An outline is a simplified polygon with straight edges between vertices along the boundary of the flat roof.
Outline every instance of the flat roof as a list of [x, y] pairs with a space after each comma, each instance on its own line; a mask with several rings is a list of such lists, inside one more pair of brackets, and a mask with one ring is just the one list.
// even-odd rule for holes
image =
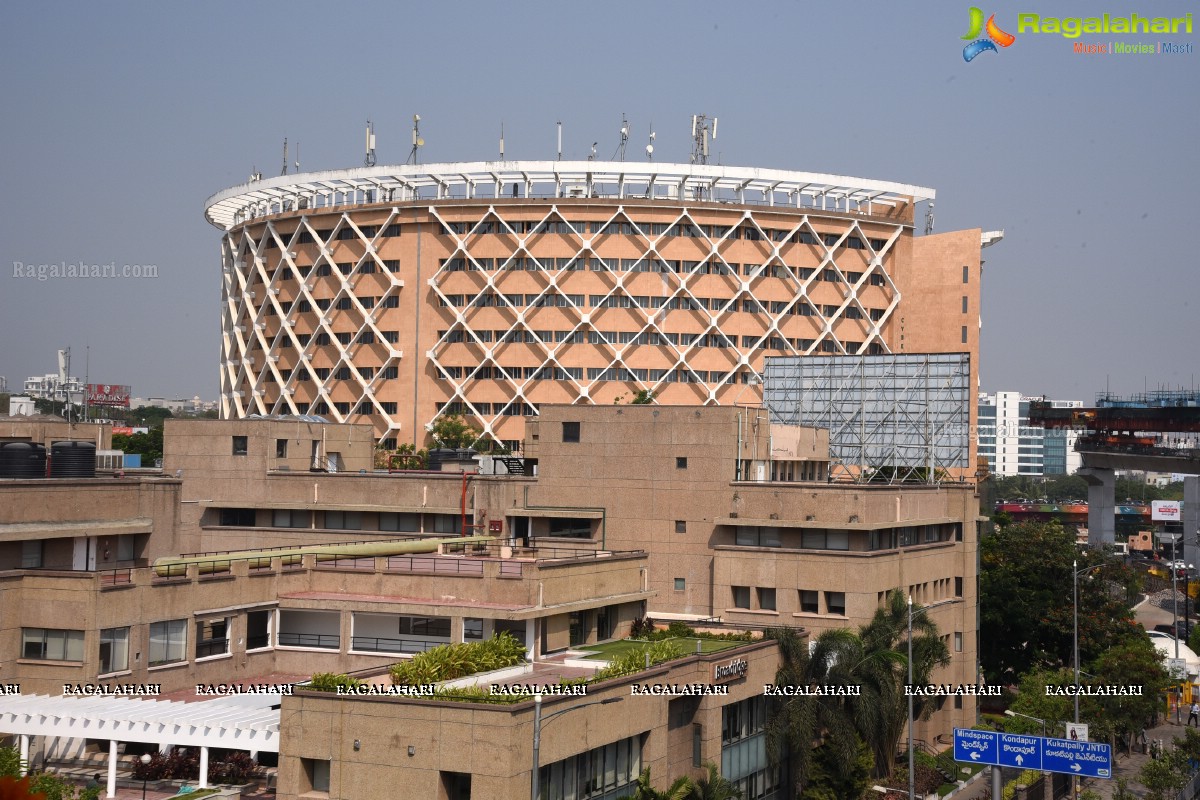
[[[904, 204], [935, 199], [934, 189], [907, 184], [828, 174], [724, 165], [599, 161], [496, 161], [377, 166], [285, 175], [248, 182], [213, 194], [205, 203], [205, 219], [222, 231], [256, 218], [293, 211], [400, 202], [458, 200], [513, 200], [510, 187], [519, 187], [517, 200], [589, 198], [612, 199], [646, 199], [676, 202], [751, 203], [815, 211], [872, 213], [875, 204], [889, 210]], [[342, 203], [331, 200], [334, 194], [342, 194]]]

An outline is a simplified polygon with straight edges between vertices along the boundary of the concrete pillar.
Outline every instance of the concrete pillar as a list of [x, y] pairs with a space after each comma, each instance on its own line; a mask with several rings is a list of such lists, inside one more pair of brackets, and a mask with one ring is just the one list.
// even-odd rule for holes
[[203, 789], [208, 787], [208, 780], [207, 776], [209, 759], [209, 748], [203, 745], [200, 749], [199, 778], [199, 788]]
[[1184, 501], [1182, 517], [1182, 526], [1184, 546], [1182, 558], [1188, 563], [1200, 566], [1200, 476], [1184, 476]]
[[1085, 467], [1076, 473], [1088, 483], [1088, 543], [1091, 548], [1115, 544], [1115, 475], [1112, 469], [1095, 468]]
[[526, 620], [525, 640], [526, 646], [526, 651], [525, 656], [528, 661], [532, 662], [537, 651], [536, 632], [537, 629], [536, 620], [531, 618]]
[[106, 787], [106, 798], [115, 798], [118, 751], [118, 744], [117, 740], [110, 740], [109, 745], [109, 754]]
[[30, 736], [23, 734], [19, 736], [19, 756], [20, 760], [19, 775], [23, 777], [28, 774], [30, 751]]

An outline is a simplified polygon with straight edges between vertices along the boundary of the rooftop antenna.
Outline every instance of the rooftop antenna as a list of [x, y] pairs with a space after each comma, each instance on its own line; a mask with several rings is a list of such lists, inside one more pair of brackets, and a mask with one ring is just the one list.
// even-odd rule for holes
[[283, 141], [283, 155], [281, 175], [286, 175], [288, 171], [288, 142], [286, 136]]
[[646, 153], [649, 161], [653, 160], [654, 147], [653, 143], [656, 137], [652, 123], [651, 124], [651, 130], [649, 134], [649, 142], [646, 147]]
[[934, 202], [930, 201], [927, 206], [927, 208], [924, 231], [926, 236], [932, 234], [934, 230]]
[[257, 182], [262, 180], [262, 173], [257, 170], [256, 166], [253, 166], [250, 174], [248, 180], [249, 183]]
[[593, 142], [588, 161], [594, 161], [596, 157], [598, 142]]
[[419, 126], [420, 118], [419, 114], [413, 114], [412, 147], [408, 160], [405, 162], [415, 165], [418, 163], [418, 148], [424, 145], [424, 141], [419, 132]]
[[625, 157], [626, 147], [629, 137], [629, 124], [624, 114], [622, 115], [622, 123], [620, 131], [620, 143], [618, 149], [618, 161], [624, 161]]
[[376, 165], [375, 138], [375, 134], [372, 121], [367, 120], [366, 133], [366, 154], [364, 160], [364, 166], [368, 167], [372, 167]]
[[503, 161], [505, 160], [505, 152], [504, 129], [504, 125], [502, 121], [501, 128], [499, 146], [500, 160]]
[[557, 160], [562, 161], [562, 121], [557, 121]]
[[693, 141], [691, 163], [707, 164], [709, 153], [709, 139], [715, 140], [717, 131], [717, 117], [710, 119], [705, 115], [692, 115], [692, 126], [691, 133]]
[[300, 145], [298, 141], [295, 148], [296, 158], [294, 164], [294, 168], [296, 173], [300, 173]]

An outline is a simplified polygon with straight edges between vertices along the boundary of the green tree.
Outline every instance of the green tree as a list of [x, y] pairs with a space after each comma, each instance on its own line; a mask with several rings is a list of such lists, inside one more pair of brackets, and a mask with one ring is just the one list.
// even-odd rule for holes
[[999, 529], [981, 540], [980, 628], [989, 632], [980, 642], [981, 665], [990, 683], [1015, 683], [1026, 672], [1069, 665], [1073, 657], [1073, 563], [1078, 562], [1078, 568], [1097, 567], [1079, 577], [1079, 642], [1082, 663], [1088, 663], [1138, 629], [1132, 623], [1131, 599], [1140, 587], [1140, 578], [1118, 560], [1091, 550], [1079, 551], [1072, 534], [1056, 523], [1016, 523]]
[[454, 414], [440, 416], [431, 426], [430, 433], [436, 447], [450, 449], [463, 449], [473, 447], [480, 440], [481, 432], [466, 421], [462, 416]]
[[132, 454], [141, 454], [143, 467], [153, 467], [156, 460], [163, 458], [163, 427], [160, 425], [149, 429], [148, 433], [120, 434], [113, 434], [112, 439], [113, 448]]
[[1161, 652], [1141, 633], [1124, 638], [1106, 650], [1089, 665], [1088, 672], [1094, 674], [1093, 682], [1098, 685], [1140, 687], [1141, 696], [1101, 696], [1088, 698], [1085, 707], [1088, 721], [1096, 727], [1095, 739], [1123, 740], [1130, 743], [1134, 735], [1161, 705], [1161, 700], [1168, 687], [1174, 684], [1164, 667]]
[[[812, 769], [814, 746], [822, 744], [833, 757], [833, 764], [845, 767], [848, 773], [857, 753], [859, 742], [856, 730], [856, 709], [851, 702], [857, 698], [833, 694], [820, 694], [814, 693], [770, 698], [766, 726], [766, 745], [770, 765], [775, 768], [786, 762], [789, 772], [784, 778], [788, 796], [794, 796], [804, 789]], [[810, 648], [808, 640], [792, 628], [765, 630], [764, 638], [776, 640], [780, 652], [780, 665], [775, 676], [775, 685], [781, 687], [805, 687], [816, 690], [857, 683], [851, 672], [855, 662], [845, 657], [859, 648], [855, 633], [844, 629], [827, 630], [819, 635]]]
[[[899, 590], [891, 590], [883, 607], [877, 610], [871, 622], [860, 629], [859, 637], [862, 643], [861, 662], [855, 671], [869, 683], [871, 698], [867, 701], [878, 706], [868, 714], [860, 713], [858, 727], [860, 734], [874, 752], [876, 775], [890, 776], [894, 767], [894, 757], [907, 722], [907, 697], [904, 688], [908, 681], [908, 635], [909, 611], [907, 597]], [[923, 613], [920, 605], [912, 607], [913, 682], [918, 685], [929, 683], [935, 669], [950, 663], [950, 655], [936, 624]], [[927, 720], [941, 704], [941, 697], [918, 696], [914, 700], [914, 714], [917, 719]]]
[[687, 800], [694, 787], [692, 779], [686, 776], [678, 778], [665, 790], [661, 791], [654, 789], [651, 781], [650, 768], [645, 768], [639, 776], [635, 791], [632, 795], [625, 796], [618, 800]]
[[22, 764], [18, 748], [14, 747], [0, 747], [0, 777], [19, 777]]
[[806, 787], [800, 795], [800, 800], [860, 800], [866, 796], [876, 764], [868, 743], [859, 739], [855, 757], [849, 766], [837, 762], [837, 757], [828, 746], [822, 745], [814, 750], [811, 771]]
[[686, 800], [741, 800], [742, 792], [732, 783], [720, 775], [717, 765], [711, 762], [705, 762], [706, 776], [698, 780], [693, 781], [693, 787]]
[[1179, 749], [1169, 748], [1156, 758], [1145, 763], [1139, 773], [1139, 780], [1146, 789], [1145, 800], [1164, 800], [1173, 799], [1186, 784], [1190, 778], [1191, 772], [1187, 753]]

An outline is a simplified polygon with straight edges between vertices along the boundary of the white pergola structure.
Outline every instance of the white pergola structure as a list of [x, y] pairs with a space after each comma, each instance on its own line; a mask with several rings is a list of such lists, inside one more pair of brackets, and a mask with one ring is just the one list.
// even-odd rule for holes
[[[418, 286], [451, 317], [442, 337], [416, 355], [432, 365], [447, 394], [445, 406], [477, 416], [486, 435], [506, 416], [520, 416], [537, 408], [539, 381], [553, 381], [571, 402], [592, 402], [601, 382], [618, 381], [637, 391], [659, 392], [672, 382], [689, 383], [694, 404], [718, 404], [718, 392], [747, 372], [757, 373], [763, 348], [782, 339], [782, 353], [802, 355], [889, 352], [883, 333], [902, 299], [884, 261], [901, 235], [912, 228], [911, 206], [935, 198], [934, 190], [913, 185], [826, 174], [718, 165], [587, 161], [502, 161], [370, 167], [282, 176], [249, 182], [217, 193], [206, 201], [205, 219], [223, 231], [222, 346], [221, 376], [223, 417], [306, 413], [294, 399], [297, 383], [318, 374], [314, 354], [332, 363], [316, 381], [314, 400], [324, 406], [320, 413], [339, 423], [372, 417], [381, 438], [402, 428], [398, 415], [385, 409], [376, 395], [407, 355], [383, 335], [381, 323], [413, 274], [388, 271], [378, 253], [388, 229], [406, 219], [402, 210], [419, 204], [453, 239], [452, 252]], [[674, 215], [665, 228], [685, 228], [704, 251], [687, 271], [664, 270], [661, 251], [670, 235], [651, 231], [642, 218], [651, 206]], [[316, 263], [333, 263], [333, 248], [346, 239], [362, 246], [362, 257], [318, 279], [297, 263], [296, 242], [317, 245]], [[294, 285], [298, 305], [319, 307], [313, 289], [322, 282], [336, 294], [317, 318], [313, 344], [294, 329], [298, 311], [279, 297]], [[751, 229], [764, 249], [757, 273], [742, 276], [727, 261], [739, 229]], [[640, 331], [622, 331], [630, 341], [608, 341], [596, 321], [601, 308], [641, 308]], [[514, 373], [503, 359], [506, 343], [489, 337], [501, 325], [539, 353], [540, 363]], [[574, 249], [568, 265], [549, 263], [538, 253], [545, 226], [553, 226]], [[784, 258], [788, 240], [801, 235], [813, 237], [819, 263], [804, 273]], [[561, 342], [539, 339], [536, 324], [543, 308], [553, 308], [573, 325]], [[493, 270], [480, 268], [488, 232], [503, 232], [515, 245]], [[446, 221], [444, 201], [473, 201], [480, 204], [477, 221], [460, 231]], [[811, 316], [820, 327], [802, 348], [780, 333], [789, 315]], [[605, 295], [590, 291], [584, 304], [575, 274], [584, 263], [611, 276]], [[649, 306], [629, 287], [641, 270], [662, 274], [663, 293]], [[730, 354], [718, 378], [695, 373], [690, 363], [716, 345]], [[385, 275], [387, 287], [365, 307], [353, 289], [359, 274]], [[589, 211], [605, 216], [605, 232], [578, 228], [571, 203], [598, 200]], [[473, 386], [485, 379], [505, 386], [506, 401], [481, 411]], [[637, 256], [618, 267], [603, 251], [611, 230], [636, 248]], [[355, 350], [363, 338], [386, 349], [384, 361], [364, 372], [356, 367]], [[648, 342], [663, 352], [652, 377], [639, 375], [630, 358]], [[581, 341], [604, 357], [606, 366], [584, 375], [570, 352]], [[725, 235], [710, 235], [693, 215], [714, 207], [729, 211]], [[668, 321], [683, 317], [703, 329], [688, 345], [666, 339]], [[782, 240], [773, 240], [756, 216], [761, 211], [791, 211]], [[880, 317], [870, 318], [860, 296], [870, 286], [884, 286], [889, 297]], [[766, 278], [783, 278], [792, 294], [787, 301], [759, 302]], [[452, 272], [471, 269], [483, 281], [458, 303]], [[454, 342], [471, 346], [476, 362], [466, 367], [444, 363], [443, 355]], [[866, 268], [838, 263], [847, 241], [865, 242]], [[832, 273], [840, 294], [837, 303], [818, 303], [810, 295]], [[509, 209], [527, 214], [532, 203], [544, 214], [535, 226], [514, 227]], [[697, 286], [713, 274], [723, 276], [718, 308]], [[341, 212], [324, 236], [308, 223], [311, 213]], [[365, 235], [356, 214], [363, 208], [385, 212]], [[848, 319], [862, 329], [848, 345], [834, 331]], [[519, 305], [506, 290], [532, 279], [538, 283], [536, 296], [525, 286]], [[334, 384], [350, 385], [353, 397], [337, 408]], [[730, 333], [740, 327], [748, 314], [754, 317], [751, 336]], [[295, 368], [286, 370], [279, 364], [282, 353], [294, 354]], [[262, 232], [251, 238], [247, 225], [265, 218]], [[875, 232], [868, 235], [859, 224], [870, 221]]]
[[108, 739], [107, 798], [115, 798], [118, 742], [127, 741], [156, 744], [161, 751], [175, 745], [200, 748], [199, 787], [206, 788], [209, 748], [248, 750], [254, 756], [260, 752], [278, 752], [281, 695], [276, 692], [191, 702], [113, 697], [77, 697], [34, 695], [7, 697], [0, 711], [0, 732], [18, 736], [23, 771], [28, 761], [31, 737]]

